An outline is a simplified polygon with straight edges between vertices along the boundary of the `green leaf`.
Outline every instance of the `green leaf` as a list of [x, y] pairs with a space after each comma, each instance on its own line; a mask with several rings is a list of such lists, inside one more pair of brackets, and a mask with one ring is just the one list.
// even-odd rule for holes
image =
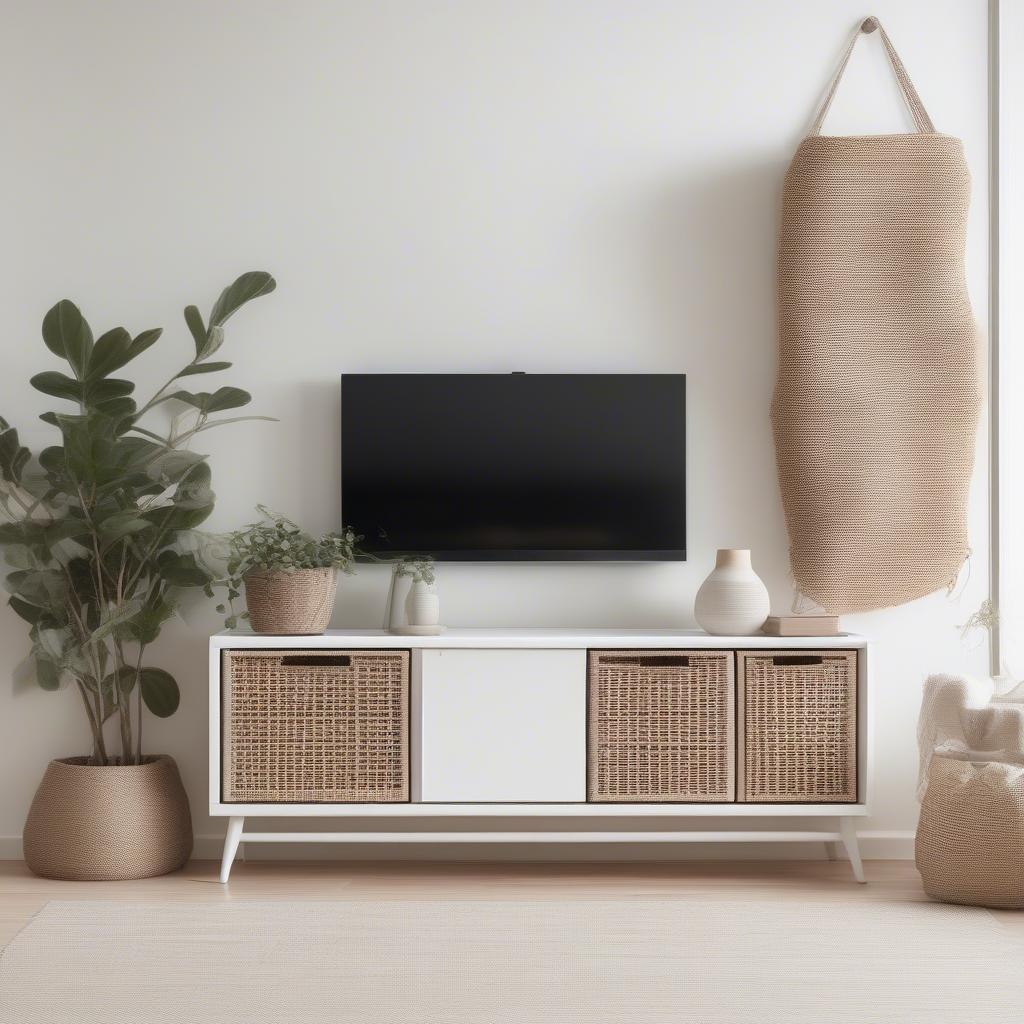
[[36, 669], [36, 676], [38, 684], [43, 690], [52, 691], [58, 690], [60, 686], [61, 671], [59, 666], [49, 659], [36, 655], [35, 661]]
[[205, 414], [241, 407], [251, 402], [252, 398], [251, 394], [241, 389], [233, 387], [222, 387], [212, 394], [205, 392], [193, 393], [182, 390], [173, 393], [170, 397], [176, 399], [196, 408]]
[[6, 420], [0, 417], [0, 478], [10, 483], [18, 484], [21, 480], [23, 470], [30, 457], [30, 451], [21, 445], [17, 430], [9, 425]]
[[268, 272], [256, 271], [244, 273], [221, 293], [210, 314], [210, 327], [220, 326], [236, 311], [249, 301], [273, 291], [277, 285], [274, 279]]
[[131, 600], [119, 605], [113, 605], [102, 609], [99, 623], [93, 631], [91, 638], [93, 642], [97, 642], [116, 632], [120, 635], [122, 627], [129, 623], [141, 610], [144, 604], [139, 600]]
[[44, 318], [42, 329], [44, 342], [53, 353], [67, 360], [75, 372], [76, 376], [81, 379], [86, 375], [93, 346], [92, 332], [74, 302], [65, 299], [60, 301], [48, 311]]
[[64, 458], [67, 470], [75, 481], [83, 484], [101, 482], [107, 477], [116, 474], [117, 469], [114, 457], [117, 422], [105, 416], [91, 414], [87, 415], [57, 415], [56, 420], [64, 439]]
[[153, 600], [126, 624], [126, 630], [132, 639], [144, 645], [152, 643], [158, 638], [163, 624], [175, 613], [172, 605], [158, 598]]
[[110, 516], [98, 523], [97, 532], [105, 545], [111, 544], [127, 536], [138, 533], [151, 528], [151, 524], [148, 520], [140, 518], [136, 509], [129, 509]]
[[128, 397], [113, 399], [99, 403], [96, 407], [96, 411], [101, 413], [115, 422], [115, 434], [123, 434], [133, 426], [133, 416], [137, 409], [135, 401]]
[[83, 401], [84, 387], [82, 383], [62, 373], [55, 371], [47, 371], [35, 375], [29, 379], [31, 386], [43, 393], [51, 396], [66, 399], [77, 403]]
[[148, 709], [156, 716], [162, 718], [170, 717], [178, 708], [180, 701], [180, 692], [174, 677], [164, 670], [146, 667], [141, 670], [141, 687], [142, 697]]
[[19, 570], [8, 574], [5, 581], [8, 591], [29, 603], [44, 609], [55, 607], [61, 607], [66, 596], [66, 584], [61, 572], [55, 569], [45, 569], [43, 570]]
[[124, 398], [132, 393], [135, 387], [133, 382], [118, 378], [105, 378], [85, 383], [85, 398], [86, 404], [92, 407], [97, 407], [112, 400]]
[[243, 389], [232, 387], [221, 387], [212, 395], [207, 412], [218, 412], [241, 407], [251, 402], [252, 398], [251, 394]]
[[202, 513], [201, 521], [212, 511], [215, 499], [215, 495], [211, 488], [211, 472], [209, 464], [204, 461], [196, 465], [192, 471], [180, 481], [172, 499], [176, 508], [183, 511], [198, 511]]
[[213, 354], [220, 348], [223, 343], [224, 337], [224, 330], [223, 326], [213, 325], [208, 329], [207, 339], [207, 343], [202, 352], [202, 358], [206, 358]]
[[231, 367], [232, 363], [223, 361], [219, 362], [198, 363], [192, 364], [184, 369], [179, 375], [179, 377], [222, 371]]
[[102, 378], [129, 362], [132, 357], [132, 338], [128, 331], [121, 326], [104, 333], [96, 342], [89, 362], [88, 379], [92, 381]]
[[37, 642], [39, 649], [43, 651], [48, 658], [58, 664], [63, 660], [66, 642], [70, 637], [70, 632], [65, 629], [49, 629], [39, 629]]
[[149, 460], [145, 468], [149, 478], [166, 486], [177, 483], [199, 463], [203, 461], [206, 457], [197, 453], [183, 449], [167, 449]]
[[170, 551], [163, 551], [157, 559], [157, 569], [163, 579], [173, 586], [180, 587], [202, 587], [209, 583], [211, 578], [205, 569], [201, 568], [196, 561], [194, 553], [177, 553]]
[[138, 676], [136, 668], [131, 665], [123, 665], [120, 669], [107, 675], [102, 682], [104, 691], [109, 694], [113, 694], [114, 683], [116, 678], [118, 693], [123, 696], [131, 695], [137, 682]]
[[24, 620], [33, 625], [37, 624], [44, 614], [44, 610], [36, 606], [30, 604], [12, 595], [8, 601], [9, 606]]
[[163, 332], [163, 328], [156, 328], [143, 331], [132, 340], [129, 359], [133, 359], [151, 346], [159, 339]]
[[207, 345], [207, 330], [198, 309], [195, 305], [188, 305], [184, 311], [184, 318], [194, 340], [197, 358], [202, 355]]

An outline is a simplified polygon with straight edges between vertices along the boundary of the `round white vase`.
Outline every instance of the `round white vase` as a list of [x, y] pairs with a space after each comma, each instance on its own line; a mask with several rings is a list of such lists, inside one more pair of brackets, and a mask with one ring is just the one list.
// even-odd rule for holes
[[406, 600], [407, 619], [410, 626], [425, 627], [438, 625], [440, 620], [438, 595], [423, 581], [416, 581], [412, 586]]
[[694, 612], [698, 624], [707, 632], [714, 635], [750, 635], [759, 631], [767, 619], [770, 609], [769, 594], [764, 584], [752, 569], [750, 551], [746, 549], [719, 549], [715, 568], [701, 586], [696, 596]]

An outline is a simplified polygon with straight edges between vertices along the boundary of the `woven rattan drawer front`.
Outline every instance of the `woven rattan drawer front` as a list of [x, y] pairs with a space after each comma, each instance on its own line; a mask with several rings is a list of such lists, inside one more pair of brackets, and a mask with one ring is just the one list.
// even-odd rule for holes
[[735, 695], [733, 652], [622, 650], [618, 651], [590, 651], [588, 669], [588, 801], [597, 802], [729, 802], [735, 799], [734, 713]]
[[233, 650], [224, 652], [222, 675], [223, 739], [222, 789], [224, 802], [261, 803], [404, 802], [409, 800], [408, 740], [409, 658], [408, 651], [330, 650]]
[[801, 803], [857, 802], [857, 654], [853, 651], [776, 651], [739, 652], [740, 710], [739, 799], [743, 802], [768, 803]]

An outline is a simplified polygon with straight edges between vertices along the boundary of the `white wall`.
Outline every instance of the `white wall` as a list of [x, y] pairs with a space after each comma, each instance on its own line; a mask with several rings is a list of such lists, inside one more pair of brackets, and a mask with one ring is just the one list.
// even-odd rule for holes
[[[225, 529], [248, 519], [257, 501], [291, 513], [315, 530], [338, 526], [338, 376], [343, 370], [680, 370], [690, 375], [689, 563], [645, 566], [451, 566], [440, 574], [445, 619], [457, 625], [692, 625], [692, 597], [719, 546], [750, 546], [779, 611], [790, 604], [786, 545], [767, 417], [775, 366], [774, 251], [782, 174], [864, 5], [852, 0], [722, 0], [384, 0], [180, 0], [164, 3], [39, 1], [8, 5], [0, 45], [0, 90], [5, 97], [0, 298], [5, 312], [1, 411], [37, 446], [48, 434], [34, 416], [47, 405], [25, 382], [53, 361], [38, 338], [42, 313], [60, 297], [75, 299], [96, 328], [168, 326], [167, 342], [145, 357], [154, 383], [191, 345], [179, 316], [189, 301], [207, 309], [220, 287], [243, 269], [269, 268], [280, 288], [232, 320], [224, 356], [237, 362], [224, 380], [253, 390], [256, 410], [281, 419], [207, 435], [219, 505], [211, 526]], [[971, 517], [975, 557], [957, 592], [845, 622], [878, 638], [879, 797], [869, 830], [901, 833], [914, 827], [915, 723], [921, 680], [934, 669], [986, 671], [985, 650], [962, 642], [957, 628], [987, 593], [985, 435]], [[877, 6], [940, 129], [963, 137], [975, 180], [967, 273], [979, 320], [986, 324], [987, 29], [985, 0], [880, 0]], [[46, 759], [84, 750], [86, 731], [73, 695], [37, 692], [18, 665], [27, 648], [22, 622], [2, 607], [0, 624], [0, 835], [11, 853]], [[185, 700], [175, 719], [147, 723], [147, 745], [180, 759], [200, 836], [221, 831], [205, 814], [205, 637], [219, 622], [207, 607], [170, 626], [152, 656], [179, 676]], [[876, 37], [862, 40], [826, 129], [836, 133], [910, 130]], [[387, 581], [370, 569], [342, 587], [336, 625], [377, 625]]]

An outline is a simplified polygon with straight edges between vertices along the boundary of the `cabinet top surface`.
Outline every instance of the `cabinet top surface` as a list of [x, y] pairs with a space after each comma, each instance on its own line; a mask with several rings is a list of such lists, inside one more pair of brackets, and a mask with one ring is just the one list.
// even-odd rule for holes
[[218, 648], [256, 647], [283, 648], [333, 648], [346, 646], [404, 648], [560, 648], [616, 647], [768, 649], [791, 648], [860, 648], [866, 646], [868, 638], [854, 634], [820, 637], [783, 637], [760, 634], [749, 636], [714, 636], [693, 629], [553, 628], [486, 628], [451, 628], [435, 636], [410, 636], [369, 629], [329, 630], [322, 635], [288, 636], [255, 634], [248, 630], [225, 631], [211, 636], [211, 647]]

